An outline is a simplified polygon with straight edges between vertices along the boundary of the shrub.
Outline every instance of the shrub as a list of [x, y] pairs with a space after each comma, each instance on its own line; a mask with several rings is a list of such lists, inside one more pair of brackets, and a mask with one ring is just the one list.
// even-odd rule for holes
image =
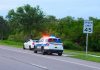
[[76, 44], [70, 41], [64, 41], [64, 49], [68, 49], [75, 50], [82, 50], [82, 46], [81, 48], [78, 44]]

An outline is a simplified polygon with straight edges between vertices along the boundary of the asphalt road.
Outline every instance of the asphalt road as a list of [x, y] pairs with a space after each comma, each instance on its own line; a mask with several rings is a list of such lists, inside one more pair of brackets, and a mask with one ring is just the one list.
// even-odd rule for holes
[[35, 54], [34, 55], [33, 51], [26, 50], [15, 48], [4, 46], [1, 45], [0, 48], [0, 70], [100, 70], [100, 63], [98, 63], [87, 61], [82, 60], [78, 59], [71, 58], [67, 56], [59, 56], [55, 54], [53, 55], [42, 55], [41, 53]]

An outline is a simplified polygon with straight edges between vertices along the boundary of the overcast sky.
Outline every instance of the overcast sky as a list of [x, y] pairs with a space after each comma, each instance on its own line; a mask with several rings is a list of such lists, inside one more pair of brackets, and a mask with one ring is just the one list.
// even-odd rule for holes
[[46, 15], [53, 15], [57, 17], [58, 18], [60, 18], [68, 16], [72, 16], [77, 18], [78, 17], [82, 17], [86, 19], [90, 16], [91, 16], [95, 17], [100, 18], [100, 0], [1, 0], [0, 3], [0, 15], [5, 16], [6, 16], [9, 10], [11, 9], [15, 9], [20, 6], [22, 6], [26, 4], [29, 4], [34, 7], [34, 6], [39, 5], [41, 9], [42, 10], [43, 10]]

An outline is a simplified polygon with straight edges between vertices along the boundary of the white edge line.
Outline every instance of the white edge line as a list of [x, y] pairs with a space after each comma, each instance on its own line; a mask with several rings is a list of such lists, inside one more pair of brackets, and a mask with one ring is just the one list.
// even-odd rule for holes
[[99, 59], [100, 56], [89, 54], [88, 53], [89, 56], [98, 57]]

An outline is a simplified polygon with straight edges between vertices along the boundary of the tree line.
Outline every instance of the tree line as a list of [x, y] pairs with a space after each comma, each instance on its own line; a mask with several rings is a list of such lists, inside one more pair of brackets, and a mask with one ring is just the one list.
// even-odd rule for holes
[[[5, 19], [1, 16], [0, 17], [0, 38], [1, 40], [5, 39], [9, 40], [18, 41], [22, 42], [27, 38], [39, 39], [43, 34], [52, 34], [56, 36], [61, 38], [63, 43], [64, 43], [64, 48], [67, 49], [84, 50], [85, 50], [85, 44], [86, 38], [86, 34], [83, 34], [83, 26], [84, 20], [83, 18], [79, 18], [75, 19], [74, 17], [70, 16], [65, 17], [63, 18], [57, 19], [55, 16], [51, 15], [45, 15], [45, 13], [41, 10], [39, 6], [37, 6], [33, 7], [28, 4], [17, 8], [16, 10], [12, 9], [8, 12], [8, 14]], [[88, 19], [93, 21], [94, 28], [93, 26], [93, 33], [91, 34], [89, 34], [89, 50], [92, 51], [100, 51], [100, 19], [92, 17], [88, 17], [90, 18]]]

